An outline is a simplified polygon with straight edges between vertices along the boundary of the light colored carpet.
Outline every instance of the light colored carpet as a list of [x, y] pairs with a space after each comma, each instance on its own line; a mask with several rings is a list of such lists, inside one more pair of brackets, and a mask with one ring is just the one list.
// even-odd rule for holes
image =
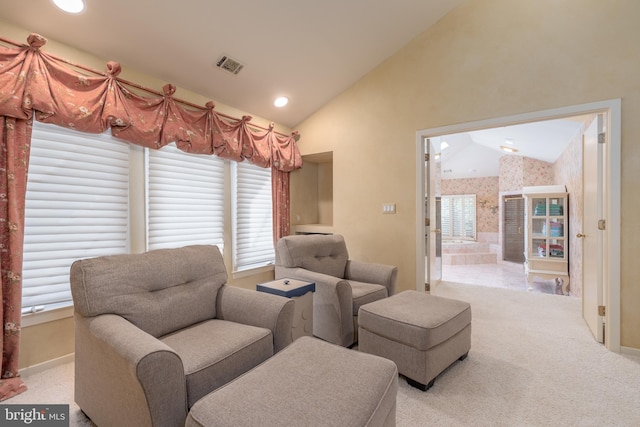
[[[581, 316], [581, 300], [576, 298], [445, 282], [434, 291], [435, 295], [469, 301], [472, 307], [472, 344], [468, 359], [456, 363], [441, 375], [430, 390], [423, 392], [411, 387], [401, 377], [397, 403], [397, 426], [640, 426], [640, 358], [612, 353], [593, 339]], [[73, 402], [73, 364], [67, 364], [24, 378], [29, 390], [4, 403], [70, 403], [71, 426], [93, 426]]]

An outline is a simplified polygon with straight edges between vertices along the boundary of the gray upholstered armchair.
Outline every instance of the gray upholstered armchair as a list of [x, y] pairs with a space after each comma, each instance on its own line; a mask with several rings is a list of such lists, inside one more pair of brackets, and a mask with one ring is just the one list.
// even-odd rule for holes
[[218, 246], [197, 245], [176, 249], [162, 249], [141, 254], [108, 256], [77, 261], [71, 266], [70, 279], [75, 311], [76, 336], [75, 359], [75, 399], [79, 406], [98, 426], [183, 426], [189, 409], [197, 400], [263, 362], [291, 342], [294, 301], [281, 297], [226, 285], [227, 275]]
[[343, 235], [294, 235], [283, 237], [276, 244], [275, 279], [288, 278], [315, 282], [316, 286], [313, 298], [313, 332], [315, 336], [336, 344], [348, 347], [357, 342], [357, 318], [359, 306], [394, 295], [397, 278], [397, 267], [373, 263], [350, 260]]

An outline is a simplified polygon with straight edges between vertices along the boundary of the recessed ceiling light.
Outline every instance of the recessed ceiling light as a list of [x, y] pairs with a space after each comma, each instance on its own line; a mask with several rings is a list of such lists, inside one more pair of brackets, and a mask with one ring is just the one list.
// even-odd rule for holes
[[446, 141], [442, 141], [441, 144], [441, 150], [444, 150], [449, 147], [449, 145]]
[[283, 97], [279, 97], [274, 101], [274, 105], [277, 107], [283, 107], [287, 105], [288, 101], [289, 101], [287, 97], [281, 96]]
[[504, 146], [500, 146], [500, 148], [504, 151], [513, 153], [518, 152], [518, 149], [511, 147]]
[[55, 5], [62, 10], [69, 13], [76, 14], [83, 12], [85, 9], [85, 4], [84, 0], [51, 0]]

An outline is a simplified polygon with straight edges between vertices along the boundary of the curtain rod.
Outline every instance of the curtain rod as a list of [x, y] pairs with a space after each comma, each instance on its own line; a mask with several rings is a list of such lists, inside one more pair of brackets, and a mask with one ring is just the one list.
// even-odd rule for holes
[[[76, 64], [68, 60], [52, 54], [50, 53], [46, 53], [55, 59], [74, 67], [94, 74], [106, 77], [107, 74], [82, 65]], [[118, 77], [115, 77], [116, 80], [126, 85], [146, 92], [152, 94], [164, 97], [164, 93], [157, 91]], [[208, 109], [204, 107], [178, 98], [172, 97], [174, 101], [193, 108], [204, 111]], [[27, 44], [15, 42], [0, 36], [0, 41], [18, 47], [26, 47], [31, 47]], [[241, 120], [237, 118], [217, 111], [216, 114], [231, 120]], [[264, 130], [270, 130], [268, 128], [248, 122], [248, 125]], [[288, 137], [289, 135], [274, 130], [274, 132], [282, 136]]]

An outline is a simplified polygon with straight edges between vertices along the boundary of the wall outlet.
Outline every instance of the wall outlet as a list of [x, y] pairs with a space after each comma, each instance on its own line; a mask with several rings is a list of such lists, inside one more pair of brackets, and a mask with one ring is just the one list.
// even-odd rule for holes
[[385, 203], [387, 204], [383, 204], [383, 214], [395, 214], [396, 212], [396, 204], [394, 203]]

